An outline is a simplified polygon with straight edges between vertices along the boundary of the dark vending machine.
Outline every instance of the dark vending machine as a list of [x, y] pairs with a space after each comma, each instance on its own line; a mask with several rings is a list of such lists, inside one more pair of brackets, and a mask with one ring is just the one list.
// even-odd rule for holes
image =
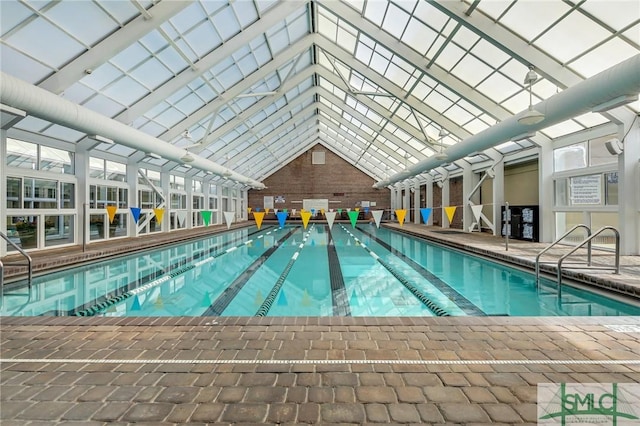
[[502, 212], [501, 235], [504, 236], [509, 228], [509, 238], [524, 240], [535, 242], [539, 242], [539, 229], [538, 206], [510, 206], [509, 209], [510, 214], [508, 226], [507, 224], [507, 214], [505, 206], [501, 207]]

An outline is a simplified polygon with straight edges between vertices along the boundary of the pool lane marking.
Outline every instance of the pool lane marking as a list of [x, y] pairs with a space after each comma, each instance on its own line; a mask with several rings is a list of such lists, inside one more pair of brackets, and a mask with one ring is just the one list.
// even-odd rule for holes
[[266, 261], [280, 246], [286, 240], [297, 231], [298, 228], [293, 228], [272, 246], [257, 258], [238, 276], [234, 280], [200, 316], [220, 316], [223, 312], [242, 289], [248, 281]]
[[454, 303], [469, 316], [485, 316], [488, 315], [472, 302], [456, 290], [418, 263], [386, 242], [380, 239], [375, 235], [357, 226], [357, 229], [371, 238], [392, 254], [404, 261]]
[[383, 260], [347, 229], [342, 225], [340, 225], [350, 236], [387, 270], [408, 290], [433, 313], [437, 316], [441, 317], [446, 316], [451, 316], [448, 312], [432, 300], [419, 289], [407, 280], [403, 275], [387, 262]]
[[323, 365], [374, 364], [409, 365], [640, 365], [640, 359], [610, 359], [606, 360], [570, 359], [515, 359], [505, 360], [501, 359], [441, 360], [426, 359], [422, 360], [410, 359], [355, 359], [351, 360], [343, 359], [336, 360], [324, 359], [320, 360], [314, 359], [93, 359], [41, 358], [2, 358], [0, 362], [4, 364], [13, 363], [69, 364], [224, 364], [247, 365], [255, 364], [280, 365], [312, 365], [316, 364]]
[[[150, 282], [138, 287], [133, 288], [122, 293], [109, 296], [102, 302], [95, 302], [87, 308], [80, 310], [76, 309], [72, 311], [74, 316], [93, 316], [101, 313], [108, 308], [131, 297], [142, 293], [190, 270], [210, 262], [230, 251], [229, 249], [216, 253], [209, 257], [182, 268], [174, 270], [170, 273]], [[220, 248], [245, 238], [241, 236], [234, 239], [208, 249], [206, 254], [209, 254]], [[185, 260], [190, 262], [199, 257], [205, 256], [204, 252]], [[233, 248], [234, 250], [243, 245], [251, 242], [254, 240], [249, 240]], [[258, 239], [275, 231], [271, 230], [264, 234], [258, 235]], [[131, 287], [133, 283], [130, 283], [122, 288]], [[176, 263], [169, 266], [169, 270], [173, 266], [180, 264]], [[152, 276], [150, 273], [147, 277]], [[248, 235], [253, 235], [255, 232]]]
[[340, 264], [330, 227], [325, 225], [325, 229], [328, 236], [328, 242], [327, 247], [330, 283], [332, 294], [333, 316], [351, 316], [350, 306], [348, 301], [348, 297]]
[[302, 242], [299, 246], [299, 250], [294, 253], [288, 263], [272, 288], [266, 297], [254, 316], [266, 316], [268, 313], [276, 297], [284, 283], [298, 256], [309, 236], [311, 231], [315, 225], [312, 225], [311, 229], [304, 234]]

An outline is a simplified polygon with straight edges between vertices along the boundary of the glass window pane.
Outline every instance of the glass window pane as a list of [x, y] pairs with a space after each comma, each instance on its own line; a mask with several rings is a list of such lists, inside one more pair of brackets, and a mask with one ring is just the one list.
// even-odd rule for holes
[[32, 208], [53, 209], [57, 208], [57, 181], [44, 180], [38, 179], [24, 178], [23, 183], [24, 194], [23, 203], [23, 208]]
[[97, 240], [105, 238], [105, 228], [104, 224], [107, 219], [107, 214], [90, 214], [89, 228], [90, 240]]
[[65, 244], [72, 244], [74, 241], [74, 215], [53, 215], [51, 216], [45, 216], [45, 247], [55, 246]]
[[122, 182], [126, 182], [126, 165], [121, 163], [106, 160], [106, 179], [109, 180]]
[[586, 145], [585, 142], [560, 148], [554, 150], [554, 169], [556, 172], [587, 167]]
[[36, 170], [37, 154], [37, 145], [30, 143], [13, 139], [7, 138], [7, 166], [11, 167], [15, 167]]
[[[28, 249], [37, 248], [38, 236], [37, 216], [7, 216], [7, 226], [8, 234], [12, 235], [11, 240], [19, 247], [23, 249]], [[14, 250], [11, 245], [6, 248], [10, 251]]]
[[7, 177], [7, 191], [6, 208], [20, 208], [20, 192], [22, 183], [20, 178]]
[[[600, 229], [606, 226], [610, 226], [618, 229], [619, 221], [618, 222], [619, 216], [617, 212], [591, 212], [591, 229], [595, 231]], [[593, 240], [593, 246], [596, 247], [611, 249], [615, 249], [615, 234], [611, 231], [603, 231], [600, 235]]]
[[75, 184], [73, 183], [62, 182], [61, 185], [62, 199], [62, 203], [61, 208], [75, 208]]
[[109, 225], [109, 238], [123, 237], [127, 236], [127, 224], [128, 214], [119, 213], [114, 216], [114, 220]]
[[555, 205], [560, 207], [569, 205], [568, 196], [568, 179], [564, 178], [560, 179], [557, 179], [554, 181]]
[[589, 160], [591, 166], [606, 164], [617, 163], [618, 159], [617, 155], [612, 155], [608, 150], [605, 145], [608, 140], [613, 139], [613, 135], [608, 137], [600, 138], [589, 141]]
[[73, 162], [73, 158], [74, 154], [68, 151], [44, 146], [40, 146], [40, 161], [39, 170], [55, 172], [59, 173], [72, 174], [74, 173]]
[[90, 169], [89, 173], [91, 178], [101, 179], [105, 179], [105, 166], [104, 164], [105, 160], [97, 158], [90, 157]]
[[[556, 218], [556, 233], [555, 238], [559, 238], [561, 236], [573, 227], [579, 224], [584, 224], [584, 219], [583, 212], [558, 212], [555, 214]], [[577, 232], [570, 237], [576, 242], [580, 242], [584, 240], [585, 236], [580, 234]], [[562, 241], [570, 242], [570, 239], [566, 238]]]
[[118, 208], [128, 208], [128, 189], [126, 188], [119, 188], [118, 193], [119, 191], [118, 202]]

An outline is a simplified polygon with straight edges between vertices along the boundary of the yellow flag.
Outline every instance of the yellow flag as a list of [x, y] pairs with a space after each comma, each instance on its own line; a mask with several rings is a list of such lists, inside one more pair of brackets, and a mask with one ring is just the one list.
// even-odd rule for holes
[[354, 210], [357, 212], [359, 212], [360, 209], [356, 207]]
[[445, 211], [450, 224], [451, 224], [456, 210], [456, 206], [451, 206], [449, 207], [445, 207]]
[[105, 207], [108, 213], [109, 221], [111, 223], [112, 223], [115, 217], [116, 212], [117, 208], [116, 206], [112, 206], [110, 205]]
[[320, 210], [322, 215], [326, 214], [325, 213], [325, 209], [322, 209]]
[[397, 218], [400, 225], [401, 227], [403, 224], [407, 211], [406, 209], [397, 209], [399, 210], [395, 210], [395, 213]]
[[268, 216], [270, 209], [269, 208], [265, 208], [265, 214], [267, 214]]
[[304, 210], [301, 211], [301, 216], [303, 224], [304, 229], [306, 229], [309, 221], [311, 217], [311, 212]]
[[251, 207], [248, 207], [247, 210], [249, 214], [251, 213], [252, 209]]
[[265, 213], [266, 212], [254, 212], [253, 214], [256, 225], [260, 230], [261, 226]]
[[163, 218], [164, 210], [164, 208], [154, 208], [153, 210], [159, 224], [160, 223], [161, 223]]

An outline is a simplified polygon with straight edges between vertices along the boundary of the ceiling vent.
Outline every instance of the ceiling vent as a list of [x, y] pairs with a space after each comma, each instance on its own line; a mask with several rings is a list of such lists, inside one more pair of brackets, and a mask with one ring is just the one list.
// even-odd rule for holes
[[315, 165], [324, 165], [325, 163], [325, 152], [323, 151], [314, 151], [312, 154], [312, 164]]

